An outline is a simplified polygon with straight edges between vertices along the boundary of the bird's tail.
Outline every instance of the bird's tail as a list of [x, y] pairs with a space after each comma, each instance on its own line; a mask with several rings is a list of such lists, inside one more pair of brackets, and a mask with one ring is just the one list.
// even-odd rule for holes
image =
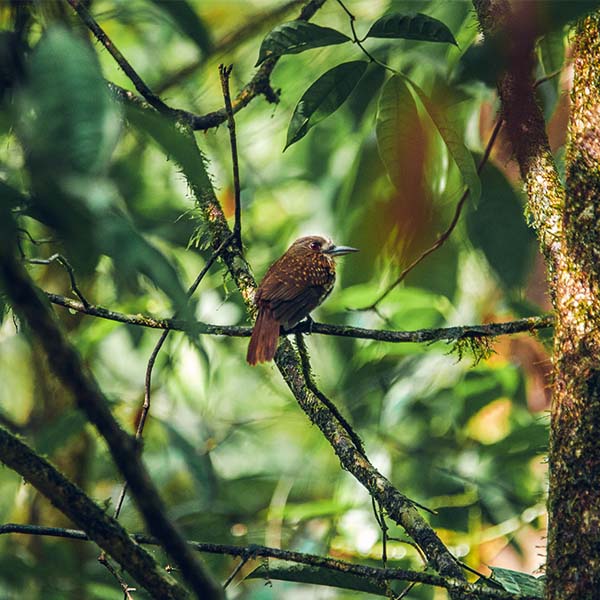
[[247, 362], [251, 365], [272, 360], [276, 352], [278, 342], [280, 327], [280, 322], [274, 316], [270, 308], [265, 306], [260, 308], [248, 347], [247, 358]]

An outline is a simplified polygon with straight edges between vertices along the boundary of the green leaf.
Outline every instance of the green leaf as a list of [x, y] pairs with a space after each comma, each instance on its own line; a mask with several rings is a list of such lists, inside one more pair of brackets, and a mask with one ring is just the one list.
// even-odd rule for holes
[[381, 596], [387, 596], [385, 585], [376, 583], [355, 575], [347, 573], [336, 572], [329, 569], [306, 565], [296, 564], [292, 565], [279, 561], [270, 560], [268, 567], [260, 566], [246, 577], [250, 579], [263, 578], [267, 580], [278, 580], [317, 585], [321, 585], [350, 590], [355, 590]]
[[402, 177], [399, 167], [402, 164], [398, 153], [402, 152], [406, 153], [406, 149], [412, 147], [414, 142], [414, 134], [420, 131], [419, 122], [419, 117], [415, 101], [403, 77], [399, 75], [394, 75], [385, 84], [379, 99], [376, 123], [376, 130], [377, 142], [380, 156], [393, 183], [398, 186]]
[[208, 54], [212, 51], [213, 45], [210, 34], [205, 25], [191, 5], [186, 0], [152, 0], [152, 2], [169, 15], [182, 33], [191, 39], [203, 53]]
[[446, 25], [437, 19], [421, 13], [402, 14], [398, 13], [393, 13], [380, 18], [372, 25], [367, 34], [366, 38], [382, 38], [405, 39], [445, 43], [449, 43], [457, 46], [457, 43], [452, 33]]
[[502, 585], [503, 589], [511, 593], [526, 595], [542, 598], [544, 597], [545, 586], [543, 578], [536, 578], [533, 576], [525, 573], [497, 567], [490, 567], [493, 573], [494, 580]]
[[325, 73], [308, 88], [296, 106], [288, 129], [286, 145], [284, 151], [291, 145], [298, 141], [315, 125], [326, 118], [338, 109], [348, 97], [355, 87], [367, 68], [367, 61], [351, 61], [336, 66]]
[[101, 72], [98, 60], [91, 46], [81, 38], [60, 27], [55, 27], [48, 30], [35, 48], [28, 67], [29, 75], [28, 84], [21, 96], [21, 119], [19, 133], [28, 151], [28, 161], [35, 171], [42, 169], [54, 179], [63, 174], [87, 175], [100, 173], [105, 170], [118, 138], [120, 127], [118, 107], [111, 97]]
[[466, 185], [469, 189], [471, 202], [476, 205], [481, 195], [481, 184], [475, 163], [471, 153], [464, 144], [461, 136], [447, 119], [446, 114], [433, 104], [421, 88], [411, 80], [405, 78], [410, 84], [417, 94], [429, 116], [435, 125], [460, 172]]
[[[516, 192], [500, 171], [488, 163], [481, 172], [483, 188], [481, 200], [477, 207], [467, 213], [467, 230], [472, 243], [483, 252], [489, 264], [507, 290], [514, 290], [524, 285], [531, 263], [535, 246], [535, 236], [526, 223], [521, 202]], [[511, 243], [506, 243], [508, 237]]]
[[349, 37], [331, 28], [319, 26], [309, 22], [301, 21], [291, 21], [277, 26], [265, 37], [261, 45], [257, 62], [255, 66], [259, 65], [267, 59], [287, 54], [297, 54], [313, 48], [336, 45], [350, 41]]

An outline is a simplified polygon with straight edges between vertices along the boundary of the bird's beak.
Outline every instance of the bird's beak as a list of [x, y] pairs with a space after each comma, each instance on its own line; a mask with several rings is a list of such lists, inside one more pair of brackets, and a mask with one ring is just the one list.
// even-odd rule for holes
[[332, 256], [339, 256], [360, 251], [357, 249], [352, 247], [346, 246], [336, 246], [334, 245], [324, 250], [323, 249], [323, 253], [328, 254]]

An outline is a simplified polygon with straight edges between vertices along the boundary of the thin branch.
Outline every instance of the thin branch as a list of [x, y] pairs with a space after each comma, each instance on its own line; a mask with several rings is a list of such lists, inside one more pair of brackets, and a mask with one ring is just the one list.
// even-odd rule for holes
[[[119, 99], [141, 108], [146, 109], [150, 106], [162, 113], [170, 116], [185, 124], [194, 130], [203, 131], [219, 126], [227, 120], [227, 111], [223, 108], [201, 116], [189, 111], [173, 108], [166, 104], [155, 94], [150, 89], [116, 48], [110, 39], [89, 13], [82, 5], [81, 0], [65, 0], [75, 9], [97, 38], [111, 54], [128, 76], [147, 103], [133, 93], [111, 82], [107, 82], [110, 89]], [[273, 57], [263, 62], [256, 73], [231, 102], [233, 115], [245, 107], [257, 96], [263, 95], [269, 103], [279, 103], [279, 93], [272, 88], [270, 82], [270, 76], [280, 57]], [[308, 21], [327, 0], [310, 0], [303, 8], [296, 20]]]
[[[252, 100], [261, 95], [269, 102], [275, 104], [279, 102], [279, 93], [272, 88], [270, 81], [271, 74], [280, 57], [274, 57], [264, 61], [252, 78], [231, 101], [231, 111], [235, 114], [249, 104]], [[198, 115], [186, 110], [170, 108], [159, 100], [167, 108], [161, 112], [166, 112], [189, 126], [192, 130], [204, 131], [214, 128], [227, 121], [228, 116], [225, 108], [202, 115]], [[121, 99], [142, 108], [146, 107], [143, 101], [131, 92], [109, 82], [110, 89]], [[308, 21], [319, 10], [326, 0], [310, 0], [301, 10], [296, 20]], [[78, 2], [81, 0], [65, 0], [69, 2]], [[148, 101], [150, 105], [156, 107], [152, 102]]]
[[363, 46], [362, 41], [358, 36], [355, 27], [356, 17], [345, 5], [341, 0], [337, 0], [338, 3], [347, 15], [349, 19], [353, 40], [364, 54], [368, 57], [370, 61], [393, 73], [399, 73], [397, 71], [385, 63], [376, 58]]
[[[151, 406], [151, 392], [152, 374], [155, 363], [159, 353], [165, 342], [170, 330], [167, 329], [163, 331], [152, 352], [147, 365], [145, 376], [144, 393], [144, 397], [139, 420], [136, 431], [135, 438], [139, 442], [142, 438], [145, 425]], [[232, 240], [233, 234], [223, 242], [211, 256], [187, 291], [187, 297], [190, 298], [194, 293], [212, 266], [216, 261], [225, 247]], [[126, 495], [128, 486], [126, 480], [123, 485], [115, 508], [114, 517], [118, 518]], [[177, 313], [172, 317], [176, 317]]]
[[[84, 531], [78, 531], [77, 536], [92, 540], [111, 556], [147, 590], [154, 598], [179, 600], [188, 597], [186, 591], [162, 570], [149, 553], [136, 543], [119, 523], [110, 517], [79, 488], [47, 461], [38, 455], [27, 445], [18, 438], [0, 427], [0, 461], [18, 473], [51, 501], [53, 505]], [[20, 526], [5, 525], [0, 528], [0, 532], [20, 531], [30, 533], [36, 530], [27, 531]], [[64, 537], [73, 537], [70, 530], [66, 530]]]
[[56, 253], [46, 259], [32, 258], [25, 258], [27, 263], [41, 265], [48, 265], [54, 262], [58, 262], [67, 271], [70, 281], [72, 291], [80, 300], [85, 307], [89, 308], [90, 305], [78, 287], [73, 268], [67, 259], [61, 254]]
[[117, 570], [106, 556], [105, 552], [103, 551], [98, 558], [98, 562], [104, 566], [111, 574], [115, 579], [121, 588], [123, 592], [124, 596], [124, 600], [135, 600], [131, 594], [131, 592], [137, 591], [135, 587], [130, 587], [127, 583], [121, 576]]
[[38, 239], [34, 238], [28, 230], [18, 226], [17, 230], [20, 235], [28, 239], [33, 245], [37, 246], [45, 244], [49, 244], [56, 243], [56, 240], [52, 238], [46, 238]]
[[[466, 187], [456, 206], [453, 218], [447, 228], [437, 239], [432, 246], [427, 249], [408, 266], [401, 273], [395, 281], [370, 305], [365, 307], [352, 309], [358, 311], [374, 310], [380, 302], [384, 300], [389, 294], [396, 287], [407, 277], [409, 273], [427, 257], [437, 250], [448, 240], [459, 221], [464, 206], [470, 192], [470, 188]], [[477, 173], [480, 174], [490, 155], [491, 151], [503, 124], [503, 120], [499, 118], [496, 123], [482, 157], [477, 168]]]
[[238, 574], [249, 559], [249, 557], [240, 557], [242, 558], [227, 578], [223, 584], [223, 588], [226, 589], [231, 583], [236, 576]]
[[551, 80], [552, 79], [561, 74], [565, 67], [561, 67], [561, 68], [554, 71], [536, 80], [534, 84], [533, 85], [534, 89], [535, 89], [544, 83]]
[[[536, 600], [537, 597], [510, 593], [502, 590], [483, 587], [444, 577], [427, 572], [401, 569], [372, 567], [312, 554], [256, 545], [242, 547], [238, 546], [188, 541], [189, 545], [199, 552], [239, 557], [247, 560], [253, 557], [266, 557], [299, 564], [304, 564], [343, 573], [351, 574], [380, 582], [395, 580], [426, 584], [447, 589], [451, 591], [462, 592], [465, 599], [474, 600]], [[20, 534], [50, 536], [84, 541], [89, 540], [84, 531], [33, 525], [10, 524], [0, 525], [0, 535], [13, 533]], [[143, 534], [132, 534], [131, 538], [141, 544], [156, 545], [157, 541], [150, 536]]]
[[9, 239], [0, 238], [0, 279], [3, 283], [4, 290], [13, 308], [28, 324], [31, 332], [46, 354], [51, 369], [57, 377], [72, 394], [77, 404], [107, 443], [113, 459], [130, 486], [134, 498], [148, 528], [162, 543], [165, 550], [179, 566], [185, 579], [196, 594], [210, 598], [222, 598], [223, 591], [212, 579], [204, 567], [190, 552], [179, 531], [167, 516], [166, 509], [154, 484], [142, 460], [135, 440], [122, 429], [111, 413], [108, 401], [90, 370], [86, 368], [79, 354], [66, 337], [49, 305], [40, 294], [21, 263], [14, 256]]
[[136, 89], [145, 99], [148, 103], [161, 113], [170, 114], [174, 111], [169, 107], [148, 87], [135, 70], [114, 44], [105, 32], [89, 12], [82, 0], [66, 0], [76, 12], [80, 18], [91, 31], [99, 42], [103, 45], [134, 85]]
[[[524, 332], [531, 333], [538, 330], [553, 327], [554, 318], [551, 314], [542, 316], [528, 317], [512, 321], [473, 325], [425, 329], [410, 331], [380, 330], [313, 322], [310, 328], [312, 334], [371, 340], [390, 343], [430, 343], [440, 341], [455, 341], [465, 339], [496, 337], [502, 335], [511, 335]], [[196, 335], [212, 335], [232, 337], [250, 337], [253, 328], [244, 326], [228, 326], [208, 324], [201, 322], [192, 322], [176, 319], [160, 319], [148, 315], [119, 313], [100, 306], [92, 305], [86, 307], [79, 301], [60, 295], [44, 292], [51, 303], [92, 316], [126, 324], [164, 330], [181, 331]], [[286, 333], [308, 333], [308, 325], [303, 322]]]
[[[234, 114], [246, 106], [259, 95], [263, 95], [268, 102], [276, 104], [279, 100], [279, 94], [271, 88], [270, 79], [271, 74], [280, 57], [273, 57], [264, 61], [255, 74], [232, 101], [232, 110]], [[203, 131], [217, 126], [227, 121], [227, 112], [224, 108], [201, 116], [193, 116], [189, 122], [192, 129]], [[310, 0], [303, 8], [296, 20], [308, 21], [319, 10], [326, 0]]]
[[296, 333], [295, 338], [298, 351], [301, 361], [302, 369], [307, 388], [330, 410], [340, 424], [345, 430], [352, 441], [357, 451], [366, 458], [364, 445], [361, 439], [335, 405], [325, 394], [318, 389], [313, 379], [308, 353], [303, 337], [303, 333]]
[[227, 67], [222, 64], [219, 67], [220, 78], [223, 94], [230, 138], [230, 143], [232, 159], [232, 164], [234, 187], [235, 209], [235, 218], [234, 222], [233, 233], [238, 248], [242, 253], [241, 220], [241, 194], [239, 168], [235, 122], [230, 93], [229, 82], [232, 66]]

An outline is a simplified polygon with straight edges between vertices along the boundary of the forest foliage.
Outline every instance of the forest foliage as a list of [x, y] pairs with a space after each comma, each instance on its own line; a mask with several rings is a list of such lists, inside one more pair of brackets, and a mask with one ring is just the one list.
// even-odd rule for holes
[[[502, 131], [486, 154], [497, 116], [496, 74], [503, 68], [501, 48], [481, 39], [471, 3], [440, 0], [326, 2], [309, 22], [297, 20], [300, 2], [226, 2], [95, 0], [89, 9], [123, 55], [167, 105], [201, 116], [224, 107], [218, 65], [231, 64], [233, 97], [272, 57], [280, 57], [269, 81], [277, 103], [257, 97], [235, 115], [241, 182], [243, 252], [258, 279], [298, 236], [315, 232], [361, 250], [339, 262], [336, 289], [314, 316], [317, 321], [376, 329], [411, 330], [507, 321], [544, 314], [549, 308], [542, 261], [526, 217], [518, 174]], [[220, 325], [251, 325], [242, 297], [220, 261], [211, 268], [189, 303], [185, 291], [215, 251], [196, 201], [213, 190], [232, 225], [235, 202], [228, 124], [193, 133], [161, 112], [125, 99], [111, 84], [134, 90], [128, 78], [65, 1], [1, 6], [0, 206], [4, 235], [15, 234], [22, 260], [66, 256], [85, 301], [122, 313], [182, 318]], [[544, 544], [551, 329], [491, 340], [399, 344], [314, 334], [306, 337], [315, 381], [361, 435], [371, 461], [402, 493], [436, 512], [425, 518], [456, 557], [509, 592], [540, 596]], [[203, 335], [193, 330], [171, 333], [159, 354], [152, 378], [152, 407], [144, 434], [143, 457], [173, 519], [190, 540], [243, 545], [262, 544], [381, 566], [384, 551], [389, 567], [423, 570], [423, 559], [400, 528], [389, 520], [384, 534], [367, 491], [345, 471], [321, 433], [303, 414], [273, 365], [247, 366], [245, 338]], [[25, 439], [112, 514], [123, 481], [106, 446], [50, 371], [48, 360], [1, 296], [0, 421]], [[42, 537], [2, 535], [0, 539], [0, 585], [6, 598], [123, 598], [122, 591], [98, 559], [94, 544]], [[161, 332], [53, 307], [64, 328], [110, 400], [112, 412], [126, 430], [134, 434], [143, 400], [146, 365]], [[594, 3], [539, 3], [538, 90], [557, 163], [562, 166], [567, 104], [565, 60], [570, 24]], [[229, 589], [232, 598], [293, 598], [310, 588], [310, 597], [363, 597], [342, 577], [250, 559]], [[67, 527], [71, 524], [14, 471], [0, 471], [0, 521]], [[40, 289], [76, 299], [65, 266], [55, 262], [26, 266]], [[443, 243], [382, 298], [404, 268], [434, 243], [454, 219], [458, 203], [463, 208], [455, 228]], [[238, 559], [215, 555], [203, 559], [219, 580], [227, 579]], [[145, 530], [134, 504], [127, 498], [119, 519], [130, 533]], [[446, 592], [419, 584], [406, 597], [439, 600]], [[166, 566], [167, 556], [155, 548], [154, 557]]]

